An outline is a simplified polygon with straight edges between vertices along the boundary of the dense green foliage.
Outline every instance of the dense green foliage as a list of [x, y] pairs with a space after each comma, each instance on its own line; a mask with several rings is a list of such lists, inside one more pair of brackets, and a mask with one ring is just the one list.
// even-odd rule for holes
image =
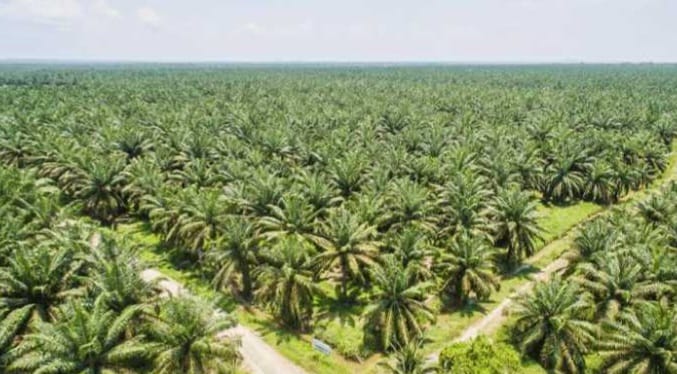
[[[68, 214], [68, 209], [42, 203], [47, 197], [56, 203], [62, 199], [58, 190], [50, 188], [48, 182], [35, 179], [34, 173], [20, 170], [10, 166], [0, 170], [3, 187], [0, 191], [0, 205], [3, 211], [2, 254], [0, 261], [0, 371], [11, 373], [170, 373], [234, 372], [238, 366], [237, 342], [216, 337], [214, 333], [233, 325], [233, 320], [225, 315], [218, 317], [213, 307], [198, 300], [161, 299], [156, 285], [142, 281], [140, 273], [144, 268], [133, 246], [121, 239], [95, 234], [96, 227]], [[43, 217], [56, 213], [55, 219], [46, 222]]]
[[513, 328], [513, 333], [518, 346], [547, 368], [556, 369], [571, 373], [586, 372], [586, 354], [597, 353], [601, 359], [601, 365], [595, 369], [602, 373], [671, 373], [677, 370], [677, 244], [674, 240], [674, 228], [677, 221], [677, 184], [673, 182], [663, 189], [632, 206], [617, 210], [610, 215], [595, 220], [585, 225], [576, 238], [574, 251], [575, 261], [565, 280], [558, 278], [536, 285], [535, 290], [519, 299], [515, 312], [517, 319]]
[[[0, 193], [13, 203], [0, 206], [8, 218], [1, 228], [0, 285], [5, 308], [1, 313], [13, 324], [0, 335], [0, 347], [12, 347], [14, 334], [30, 334], [25, 344], [53, 336], [74, 321], [60, 319], [60, 311], [74, 299], [105, 304], [102, 311], [88, 305], [82, 309], [81, 321], [116, 320], [129, 308], [158, 302], [151, 289], [139, 287], [134, 260], [114, 261], [110, 253], [90, 253], [88, 242], [65, 221], [77, 213], [108, 227], [132, 221], [158, 235], [176, 266], [191, 269], [242, 303], [266, 309], [284, 328], [310, 333], [335, 310], [348, 311], [350, 321], [364, 330], [363, 343], [373, 350], [405, 352], [435, 320], [440, 305], [450, 311], [487, 300], [498, 289], [501, 275], [509, 274], [545, 240], [538, 206], [569, 205], [583, 200], [611, 205], [632, 191], [645, 187], [664, 171], [673, 138], [677, 133], [677, 68], [670, 66], [409, 67], [73, 66], [0, 66], [0, 160], [5, 168], [0, 176]], [[525, 338], [522, 349], [547, 366], [574, 371], [582, 369], [590, 338], [576, 327], [629, 314], [640, 302], [674, 298], [675, 202], [656, 198], [637, 208], [643, 224], [621, 220], [582, 234], [575, 286], [548, 285], [538, 289], [545, 299], [523, 301], [519, 332]], [[139, 336], [139, 344], [152, 344], [158, 352], [171, 352], [171, 343], [144, 329], [135, 329], [121, 337]], [[160, 353], [149, 361], [166, 368], [194, 368], [192, 363], [178, 363]], [[233, 355], [230, 346], [199, 351], [206, 355]], [[579, 316], [580, 293], [595, 309]], [[186, 326], [204, 334], [213, 330], [204, 326]], [[123, 365], [114, 356], [96, 362]]]
[[509, 345], [504, 343], [491, 341], [485, 337], [480, 337], [468, 342], [460, 343], [456, 343], [444, 349], [440, 354], [440, 367], [445, 372], [463, 374], [500, 374], [519, 373], [521, 368], [520, 358], [516, 351]]

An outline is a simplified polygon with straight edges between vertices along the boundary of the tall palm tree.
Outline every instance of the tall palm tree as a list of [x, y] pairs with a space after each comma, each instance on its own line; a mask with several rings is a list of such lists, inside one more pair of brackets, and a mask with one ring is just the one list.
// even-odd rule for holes
[[276, 245], [261, 251], [260, 255], [264, 263], [257, 268], [255, 273], [258, 283], [262, 285], [255, 293], [255, 298], [270, 309], [283, 324], [294, 329], [304, 330], [309, 326], [311, 321], [314, 296], [321, 292], [318, 286], [313, 280], [313, 275], [310, 248], [294, 236], [287, 236]]
[[240, 291], [242, 296], [246, 300], [250, 300], [252, 296], [253, 286], [252, 268], [256, 261], [256, 255], [258, 248], [258, 244], [261, 239], [254, 226], [247, 218], [241, 217], [231, 217], [224, 222], [224, 233], [219, 237], [211, 254], [213, 261], [217, 267], [217, 271], [213, 279], [213, 285], [220, 290], [225, 290], [239, 276], [242, 287]]
[[488, 298], [492, 291], [500, 288], [499, 280], [495, 273], [494, 259], [495, 251], [484, 239], [463, 234], [453, 240], [448, 251], [443, 251], [435, 267], [436, 271], [441, 274], [444, 281], [442, 289], [447, 291], [459, 305], [465, 302], [472, 292], [481, 300]]
[[135, 306], [118, 313], [108, 309], [104, 300], [100, 298], [94, 302], [94, 307], [90, 311], [83, 303], [73, 302], [61, 308], [58, 313], [60, 316], [55, 323], [38, 323], [34, 333], [28, 334], [25, 339], [11, 354], [10, 363], [7, 368], [9, 372], [58, 373], [67, 374], [96, 373], [111, 373], [120, 372], [138, 365], [149, 359], [152, 351], [151, 346], [138, 337], [125, 336], [130, 324], [135, 318], [139, 311]]
[[180, 297], [167, 300], [162, 306], [160, 314], [151, 324], [147, 330], [148, 338], [152, 343], [152, 351], [154, 355], [154, 373], [161, 374], [184, 373], [189, 374], [218, 373], [234, 373], [238, 365], [240, 358], [238, 351], [239, 342], [217, 334], [235, 325], [233, 320], [221, 312], [217, 311], [212, 307], [196, 299]]
[[574, 373], [585, 372], [585, 355], [594, 339], [595, 333], [595, 326], [586, 320], [589, 308], [587, 301], [581, 297], [579, 288], [571, 283], [567, 283], [557, 277], [547, 282], [536, 284], [532, 292], [517, 299], [515, 311], [516, 320], [513, 332], [520, 349], [542, 364], [546, 369], [557, 370]]
[[384, 265], [375, 267], [371, 273], [375, 290], [371, 301], [364, 311], [364, 315], [367, 322], [365, 326], [369, 333], [373, 334], [382, 350], [391, 350], [398, 345], [405, 345], [423, 333], [425, 323], [433, 322], [435, 318], [432, 308], [426, 302], [427, 297], [434, 286], [431, 282], [412, 282], [413, 277], [407, 274], [409, 270], [402, 267], [393, 256], [385, 256], [382, 261]]
[[495, 225], [494, 227], [496, 244], [507, 246], [507, 253], [506, 257], [509, 264], [514, 264], [524, 257], [534, 254], [536, 240], [542, 240], [541, 234], [543, 230], [538, 221], [537, 205], [531, 193], [517, 190], [505, 190], [497, 196], [494, 203], [490, 209], [490, 214]]
[[603, 333], [597, 347], [602, 357], [603, 362], [600, 371], [606, 373], [633, 373], [642, 374], [665, 373], [677, 373], [677, 309], [666, 302], [653, 303], [643, 303], [621, 313], [616, 320], [606, 320], [603, 325]]
[[375, 227], [359, 222], [357, 218], [344, 208], [337, 208], [330, 213], [326, 222], [322, 223], [322, 235], [315, 238], [314, 243], [320, 247], [322, 251], [314, 257], [314, 262], [318, 267], [319, 272], [338, 270], [340, 286], [339, 298], [344, 301], [348, 299], [348, 287], [350, 282], [356, 281], [361, 283], [365, 281], [366, 270], [373, 266], [379, 254], [380, 243], [376, 239], [377, 232]]

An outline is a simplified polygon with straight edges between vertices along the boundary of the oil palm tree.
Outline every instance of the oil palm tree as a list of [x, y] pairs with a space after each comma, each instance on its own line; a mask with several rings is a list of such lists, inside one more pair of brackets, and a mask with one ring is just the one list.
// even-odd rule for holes
[[677, 310], [664, 301], [659, 303], [642, 303], [621, 313], [616, 320], [606, 320], [603, 325], [603, 332], [597, 347], [603, 360], [599, 371], [612, 374], [619, 373], [635, 373], [639, 374], [670, 373], [677, 372]]
[[517, 190], [506, 190], [498, 195], [490, 209], [490, 215], [494, 224], [495, 240], [497, 244], [507, 246], [507, 251], [506, 258], [509, 264], [514, 264], [524, 257], [534, 254], [536, 240], [542, 240], [541, 234], [543, 230], [538, 220], [537, 205], [531, 193]]
[[585, 177], [583, 194], [587, 199], [606, 204], [611, 203], [611, 196], [612, 186], [611, 182], [612, 174], [612, 170], [605, 161], [598, 161], [594, 162]]
[[639, 215], [648, 223], [654, 225], [667, 224], [675, 212], [675, 205], [667, 198], [659, 194], [653, 194], [636, 205]]
[[575, 285], [564, 281], [557, 277], [547, 282], [536, 284], [532, 292], [517, 299], [514, 313], [516, 318], [515, 326], [513, 332], [518, 345], [522, 352], [527, 353], [547, 369], [576, 373], [585, 371], [585, 354], [590, 348], [595, 336], [595, 326], [587, 321], [590, 306], [584, 298], [580, 297], [580, 289]]
[[104, 300], [100, 298], [94, 302], [93, 308], [89, 311], [83, 303], [73, 302], [60, 308], [58, 313], [60, 316], [55, 323], [39, 322], [33, 333], [27, 335], [17, 348], [10, 355], [10, 363], [7, 368], [8, 372], [61, 373], [66, 374], [97, 373], [113, 373], [132, 368], [150, 358], [151, 346], [138, 337], [129, 337], [125, 335], [140, 309], [131, 307], [119, 313], [108, 309]]
[[122, 188], [124, 160], [118, 158], [101, 162], [84, 161], [73, 173], [69, 173], [66, 177], [66, 190], [71, 192], [74, 199], [82, 204], [82, 208], [85, 214], [99, 220], [105, 225], [111, 225], [121, 215], [126, 211], [126, 203], [123, 197]]
[[330, 213], [326, 222], [322, 223], [322, 234], [312, 240], [322, 250], [314, 257], [313, 261], [318, 268], [318, 272], [338, 271], [338, 279], [340, 283], [339, 298], [344, 301], [348, 299], [348, 287], [351, 282], [364, 283], [367, 270], [374, 265], [379, 253], [380, 242], [376, 240], [377, 232], [374, 226], [359, 222], [358, 218], [343, 208], [337, 208]]
[[383, 360], [378, 365], [383, 368], [385, 373], [392, 374], [433, 374], [438, 372], [438, 366], [430, 362], [426, 356], [422, 353], [422, 348], [424, 340], [421, 338], [411, 339], [409, 343], [398, 347], [392, 355], [392, 358]]
[[434, 205], [427, 189], [419, 184], [408, 179], [402, 179], [395, 182], [392, 189], [387, 195], [384, 213], [381, 218], [381, 222], [380, 226], [384, 232], [390, 229], [399, 230], [410, 226], [425, 231], [434, 232], [436, 229], [436, 219], [434, 215]]
[[177, 233], [182, 243], [190, 250], [197, 254], [201, 257], [212, 245], [223, 229], [223, 223], [228, 216], [233, 212], [220, 191], [215, 189], [205, 190], [207, 189], [200, 190], [190, 189], [186, 199], [180, 209], [180, 214], [172, 230]]
[[488, 217], [491, 194], [490, 190], [486, 189], [486, 180], [483, 178], [473, 173], [459, 173], [454, 176], [450, 182], [443, 186], [436, 186], [439, 198], [437, 204], [441, 207], [442, 215], [439, 225], [448, 228], [441, 231], [454, 235], [463, 232], [468, 232], [475, 235], [488, 235], [490, 228]]
[[100, 295], [109, 308], [116, 312], [120, 313], [127, 308], [133, 306], [149, 306], [155, 301], [159, 291], [155, 283], [144, 281], [140, 275], [143, 268], [138, 259], [138, 251], [128, 243], [121, 244], [104, 235], [97, 247], [92, 248], [90, 253], [87, 257], [88, 276], [86, 282], [91, 292], [96, 295]]
[[367, 332], [375, 337], [380, 349], [389, 350], [396, 348], [398, 344], [405, 345], [417, 337], [422, 335], [425, 324], [434, 321], [435, 317], [432, 309], [426, 302], [427, 297], [434, 286], [431, 282], [414, 282], [409, 274], [393, 256], [387, 255], [382, 259], [383, 265], [375, 267], [371, 272], [373, 284], [375, 290], [370, 302], [364, 311]]
[[67, 248], [54, 248], [46, 246], [40, 246], [35, 248], [19, 248], [8, 261], [8, 265], [0, 269], [0, 308], [6, 309], [13, 313], [27, 313], [30, 317], [12, 318], [14, 322], [21, 323], [21, 326], [11, 327], [2, 327], [11, 330], [23, 331], [30, 322], [37, 321], [50, 321], [54, 320], [56, 308], [70, 297], [83, 294], [84, 289], [78, 280], [78, 272], [82, 267], [82, 262], [77, 260], [74, 251]]
[[256, 290], [255, 299], [272, 310], [275, 315], [285, 326], [304, 331], [309, 326], [311, 321], [314, 296], [320, 293], [320, 289], [313, 279], [313, 275], [310, 248], [296, 237], [288, 236], [283, 239], [276, 245], [260, 252], [263, 263], [256, 270], [255, 275], [259, 284], [264, 285]]
[[162, 306], [159, 316], [153, 320], [147, 330], [148, 339], [152, 344], [154, 373], [161, 374], [183, 373], [190, 374], [217, 373], [235, 373], [240, 357], [238, 352], [239, 342], [218, 334], [234, 325], [234, 321], [227, 315], [196, 299], [180, 297], [167, 300]]
[[268, 239], [275, 239], [282, 236], [295, 235], [304, 240], [314, 240], [313, 228], [317, 212], [302, 196], [296, 195], [287, 195], [282, 198], [280, 202], [282, 206], [272, 205], [269, 207], [270, 211], [270, 215], [266, 215], [259, 220], [259, 225], [262, 230], [262, 235]]
[[441, 288], [451, 295], [459, 305], [464, 303], [472, 292], [481, 300], [488, 298], [493, 290], [498, 290], [500, 286], [499, 280], [495, 273], [494, 260], [495, 251], [486, 241], [480, 238], [463, 234], [453, 240], [448, 251], [443, 251], [434, 269], [445, 279]]
[[410, 273], [416, 281], [430, 281], [434, 276], [431, 265], [435, 252], [430, 239], [423, 233], [414, 229], [407, 229], [401, 233], [397, 234], [389, 240], [388, 247], [404, 268], [410, 268]]
[[241, 296], [246, 300], [250, 300], [252, 296], [253, 286], [252, 268], [256, 263], [256, 255], [261, 238], [256, 229], [254, 224], [248, 219], [244, 217], [230, 217], [224, 223], [224, 231], [221, 236], [217, 239], [214, 249], [211, 254], [212, 260], [216, 266], [217, 270], [212, 282], [215, 288], [223, 291], [233, 283], [238, 277], [241, 282]]
[[652, 295], [659, 295], [662, 291], [666, 291], [667, 286], [660, 283], [645, 281], [645, 276], [641, 264], [631, 256], [623, 254], [609, 254], [601, 257], [598, 261], [579, 264], [577, 271], [579, 275], [575, 279], [581, 286], [593, 296], [597, 318], [613, 319], [619, 312], [636, 302], [648, 298]]
[[562, 202], [576, 198], [580, 195], [584, 186], [584, 176], [586, 171], [590, 166], [590, 162], [586, 155], [582, 151], [575, 149], [559, 155], [549, 164], [545, 166], [542, 190], [544, 199], [548, 201]]

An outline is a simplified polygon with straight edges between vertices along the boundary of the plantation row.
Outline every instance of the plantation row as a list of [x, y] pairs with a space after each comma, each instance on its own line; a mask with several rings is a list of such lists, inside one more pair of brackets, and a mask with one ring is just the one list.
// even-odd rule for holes
[[215, 314], [212, 306], [197, 299], [179, 298], [163, 299], [154, 283], [145, 283], [140, 276], [143, 267], [133, 246], [104, 237], [98, 245], [90, 241], [96, 226], [78, 221], [70, 208], [58, 206], [60, 193], [51, 186], [35, 179], [33, 174], [7, 168], [0, 171], [0, 210], [3, 220], [0, 242], [0, 368], [3, 373], [173, 373], [235, 372], [239, 364], [238, 342], [227, 338], [217, 339], [215, 333], [235, 324], [231, 317]]
[[[434, 323], [440, 309], [451, 310], [488, 299], [497, 288], [499, 276], [512, 271], [541, 244], [544, 233], [538, 213], [539, 206], [576, 204], [580, 199], [610, 205], [631, 191], [645, 187], [664, 170], [676, 126], [677, 73], [665, 68], [614, 71], [552, 68], [548, 70], [432, 68], [354, 69], [184, 69], [176, 68], [40, 71], [39, 83], [30, 84], [33, 71], [0, 71], [7, 84], [0, 91], [0, 159], [5, 165], [28, 169], [60, 192], [61, 201], [48, 198], [41, 210], [46, 217], [57, 218], [63, 204], [106, 225], [140, 221], [157, 235], [177, 266], [190, 268], [210, 280], [216, 289], [271, 312], [284, 327], [299, 331], [315, 331], [322, 317], [338, 310], [349, 314], [364, 331], [359, 347], [329, 341], [348, 357], [363, 358], [370, 351], [400, 350]], [[73, 84], [49, 84], [50, 76]]]
[[608, 373], [677, 373], [677, 184], [673, 182], [664, 190], [633, 206], [586, 224], [576, 239], [570, 257], [573, 263], [564, 276], [537, 285], [533, 292], [521, 298], [514, 313], [515, 321], [510, 333], [522, 351], [541, 363], [546, 368], [571, 373], [591, 372]]

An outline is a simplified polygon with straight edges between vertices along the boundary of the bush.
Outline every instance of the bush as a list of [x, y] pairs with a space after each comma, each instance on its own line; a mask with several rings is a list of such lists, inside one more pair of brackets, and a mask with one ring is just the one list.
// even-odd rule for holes
[[352, 325], [345, 323], [341, 323], [338, 321], [333, 321], [322, 328], [316, 328], [315, 332], [317, 338], [325, 342], [344, 357], [360, 362], [372, 352], [363, 344], [364, 340], [364, 334], [360, 325]]
[[440, 366], [444, 372], [458, 374], [499, 374], [518, 373], [521, 368], [521, 360], [519, 355], [512, 346], [504, 343], [493, 342], [485, 337], [480, 337], [468, 342], [456, 343], [447, 347], [440, 353]]

